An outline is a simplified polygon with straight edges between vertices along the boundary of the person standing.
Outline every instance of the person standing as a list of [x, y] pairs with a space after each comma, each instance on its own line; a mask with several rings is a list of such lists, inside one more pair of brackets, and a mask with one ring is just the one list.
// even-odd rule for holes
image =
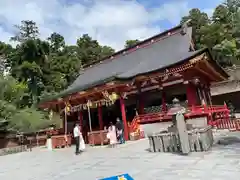
[[75, 141], [76, 147], [75, 153], [77, 156], [80, 152], [79, 150], [80, 142], [80, 134], [81, 136], [80, 128], [78, 123], [76, 123], [74, 128], [73, 133]]
[[112, 122], [110, 122], [110, 125], [108, 129], [108, 133], [107, 136], [110, 140], [110, 147], [115, 147], [116, 143], [117, 145], [117, 140], [116, 129], [115, 124], [114, 126]]
[[121, 144], [125, 143], [123, 132], [123, 125], [119, 118], [117, 118], [116, 126], [118, 139], [120, 143]]

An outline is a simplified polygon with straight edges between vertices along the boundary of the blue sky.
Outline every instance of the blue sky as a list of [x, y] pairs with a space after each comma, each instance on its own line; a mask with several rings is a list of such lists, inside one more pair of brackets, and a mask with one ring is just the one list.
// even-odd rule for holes
[[187, 15], [189, 10], [192, 8], [198, 8], [210, 15], [218, 4], [222, 3], [224, 0], [0, 0], [0, 41], [9, 42], [9, 38], [13, 35], [15, 30], [13, 27], [14, 24], [19, 24], [23, 20], [32, 20], [36, 22], [39, 27], [41, 38], [45, 39], [53, 32], [57, 32], [63, 35], [68, 44], [75, 44], [78, 37], [85, 33], [87, 33], [102, 44], [111, 46], [116, 49], [121, 49], [127, 39], [139, 39], [141, 40], [158, 33], [164, 30], [172, 27], [178, 24], [182, 16]]

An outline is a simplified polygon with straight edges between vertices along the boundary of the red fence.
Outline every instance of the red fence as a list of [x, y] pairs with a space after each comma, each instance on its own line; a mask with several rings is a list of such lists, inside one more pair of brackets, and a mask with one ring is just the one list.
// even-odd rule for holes
[[[230, 112], [226, 105], [219, 106], [213, 105], [215, 106], [208, 106], [204, 105], [206, 106], [196, 106], [190, 107], [186, 110], [189, 111], [184, 116], [188, 119], [194, 117], [200, 116], [204, 116], [203, 115], [208, 117], [208, 124], [218, 128], [219, 129], [221, 129], [240, 130], [240, 120], [232, 119], [230, 117]], [[139, 124], [142, 123], [149, 123], [158, 121], [171, 120], [171, 116], [167, 115], [167, 113], [165, 112], [159, 112], [157, 113], [151, 113], [140, 115], [135, 116], [129, 128], [131, 133], [132, 132], [136, 132], [139, 128]]]

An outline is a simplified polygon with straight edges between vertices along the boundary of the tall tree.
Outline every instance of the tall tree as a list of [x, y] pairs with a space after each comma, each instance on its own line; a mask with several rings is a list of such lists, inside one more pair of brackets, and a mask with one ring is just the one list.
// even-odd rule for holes
[[22, 22], [21, 20], [21, 25], [15, 25], [16, 29], [17, 27], [17, 32], [15, 36], [11, 38], [11, 40], [21, 42], [23, 42], [30, 39], [35, 39], [37, 38], [39, 34], [39, 30], [35, 22], [30, 20], [23, 20]]
[[107, 56], [108, 56], [115, 52], [114, 51], [111, 47], [105, 46], [101, 46], [98, 42], [97, 40], [93, 40], [89, 35], [85, 34], [77, 40], [78, 52], [78, 53], [83, 65], [88, 64], [93, 62], [98, 61], [104, 57]]
[[55, 53], [59, 53], [59, 52], [63, 51], [63, 50], [65, 46], [65, 41], [63, 36], [55, 32], [51, 34], [50, 37], [47, 38], [47, 40], [48, 40], [50, 44], [51, 52]]
[[193, 29], [193, 35], [196, 47], [196, 49], [198, 49], [202, 48], [201, 38], [204, 34], [202, 33], [201, 28], [207, 25], [208, 25], [209, 21], [208, 15], [205, 13], [200, 11], [200, 10], [196, 8], [189, 10], [189, 15], [182, 17], [181, 23], [187, 22], [188, 20], [192, 20], [189, 23], [189, 27], [190, 25]]
[[226, 0], [225, 2], [217, 6], [214, 11], [212, 18], [209, 20], [206, 14], [197, 9], [190, 10], [189, 15], [182, 18], [182, 23], [185, 22], [189, 19], [191, 19], [189, 25], [193, 27], [193, 36], [195, 40], [196, 47], [197, 49], [201, 48], [205, 46], [212, 48], [214, 56], [219, 63], [223, 66], [230, 66], [233, 64], [240, 64], [240, 56], [239, 51], [240, 45], [238, 40], [239, 34], [240, 29], [238, 23], [240, 19], [239, 13], [239, 9], [240, 1], [238, 0]]
[[22, 21], [22, 24], [18, 26], [19, 30], [16, 34], [16, 36], [12, 39], [21, 42], [16, 48], [14, 52], [7, 58], [7, 64], [10, 69], [11, 74], [20, 81], [25, 81], [28, 85], [31, 102], [29, 104], [38, 102], [38, 97], [41, 93], [44, 87], [42, 82], [43, 70], [46, 65], [47, 65], [48, 57], [50, 51], [48, 43], [37, 38], [38, 33], [38, 29], [35, 22], [31, 21]]
[[125, 42], [125, 46], [123, 47], [127, 48], [131, 47], [135, 45], [140, 42], [140, 41], [136, 39], [137, 40], [128, 40]]

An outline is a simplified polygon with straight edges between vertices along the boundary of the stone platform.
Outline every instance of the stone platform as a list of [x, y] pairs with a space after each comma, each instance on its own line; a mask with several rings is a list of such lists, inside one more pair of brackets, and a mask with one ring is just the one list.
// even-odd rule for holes
[[[104, 147], [98, 147], [88, 148], [86, 152], [78, 156], [74, 156], [74, 147], [67, 149], [61, 149], [49, 152], [45, 149], [35, 149], [31, 152], [27, 152], [4, 156], [0, 156], [0, 179], [7, 180], [17, 179], [18, 180], [70, 180], [74, 179], [95, 180], [102, 177], [106, 177], [123, 173], [129, 173], [135, 180], [168, 180], [172, 179], [183, 180], [239, 180], [240, 174], [240, 143], [233, 142], [228, 145], [221, 145], [215, 144], [210, 152], [200, 152], [192, 153], [188, 156], [181, 156], [169, 153], [151, 153], [145, 150], [148, 146], [148, 140], [146, 139], [131, 142], [113, 149]], [[217, 132], [217, 139], [221, 139], [221, 136], [236, 137], [240, 138], [240, 133], [233, 133], [225, 132], [223, 133]]]

